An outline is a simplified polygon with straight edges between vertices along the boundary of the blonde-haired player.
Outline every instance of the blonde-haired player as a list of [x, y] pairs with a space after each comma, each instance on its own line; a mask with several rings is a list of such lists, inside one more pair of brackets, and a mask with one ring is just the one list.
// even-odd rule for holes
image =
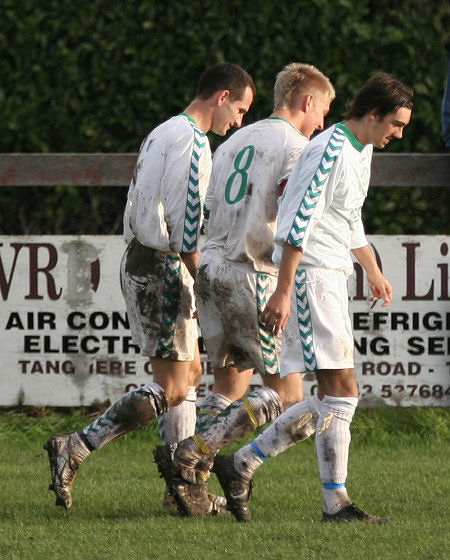
[[[207, 351], [212, 364], [215, 380], [212, 392], [208, 394], [200, 411], [196, 434], [178, 445], [174, 458], [186, 478], [195, 479], [193, 469], [202, 457], [213, 456], [218, 449], [278, 416], [283, 409], [302, 399], [302, 386], [299, 372], [280, 379], [279, 370], [281, 336], [272, 332], [261, 322], [261, 312], [276, 286], [277, 269], [272, 260], [279, 197], [295, 163], [314, 132], [323, 128], [324, 118], [335, 95], [334, 89], [328, 78], [313, 65], [292, 62], [278, 74], [274, 89], [274, 110], [271, 116], [246, 127], [237, 132], [217, 149], [214, 157], [212, 174], [205, 205], [209, 212], [206, 230], [206, 239], [199, 265], [196, 283], [199, 320]], [[155, 457], [169, 486], [173, 485], [173, 470], [167, 467], [169, 450], [161, 447]], [[243, 397], [255, 368], [261, 375], [264, 385]], [[197, 470], [208, 470], [207, 461], [202, 461]], [[185, 500], [180, 495], [179, 504], [186, 504]], [[185, 514], [192, 514], [187, 506]]]

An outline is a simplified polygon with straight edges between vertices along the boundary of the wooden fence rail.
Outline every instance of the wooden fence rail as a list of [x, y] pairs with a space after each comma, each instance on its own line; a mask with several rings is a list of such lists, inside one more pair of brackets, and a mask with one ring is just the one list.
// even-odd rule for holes
[[[0, 186], [75, 186], [79, 187], [94, 186], [129, 186], [137, 155], [132, 153], [62, 153], [54, 154], [18, 153], [2, 153], [0, 157]], [[442, 154], [425, 154], [411, 153], [393, 154], [375, 153], [373, 158], [371, 180], [371, 185], [378, 187], [450, 187], [450, 153]]]

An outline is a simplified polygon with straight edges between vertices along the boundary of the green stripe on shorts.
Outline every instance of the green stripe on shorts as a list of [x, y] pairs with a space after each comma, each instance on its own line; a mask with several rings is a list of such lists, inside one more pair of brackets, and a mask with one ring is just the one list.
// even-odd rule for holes
[[306, 269], [298, 269], [295, 276], [295, 288], [297, 315], [297, 320], [302, 346], [305, 367], [306, 371], [317, 371], [317, 365], [313, 337], [313, 330], [309, 305], [307, 297], [306, 286]]
[[166, 257], [165, 280], [160, 337], [158, 342], [158, 346], [156, 350], [156, 357], [164, 359], [172, 359], [173, 355], [173, 348], [175, 335], [176, 321], [179, 304], [179, 278], [181, 263], [180, 258], [167, 255]]
[[273, 333], [267, 329], [266, 325], [261, 320], [261, 315], [267, 302], [267, 290], [269, 278], [268, 275], [259, 273], [257, 275], [256, 290], [256, 294], [258, 317], [258, 331], [262, 355], [265, 369], [264, 374], [279, 374], [279, 362], [276, 348], [275, 337]]

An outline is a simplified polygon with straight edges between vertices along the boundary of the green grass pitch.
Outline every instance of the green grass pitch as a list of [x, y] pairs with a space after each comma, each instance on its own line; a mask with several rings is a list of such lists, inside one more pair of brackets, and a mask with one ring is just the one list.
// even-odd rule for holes
[[[312, 440], [295, 446], [276, 458], [268, 461], [256, 474], [254, 491], [250, 503], [253, 519], [250, 524], [239, 524], [230, 516], [195, 519], [180, 518], [175, 512], [162, 507], [163, 485], [150, 454], [159, 439], [154, 425], [114, 442], [92, 455], [80, 468], [74, 487], [74, 507], [68, 512], [54, 506], [54, 494], [47, 489], [50, 480], [47, 456], [41, 444], [54, 433], [80, 429], [90, 420], [78, 410], [67, 414], [44, 411], [34, 417], [22, 412], [0, 411], [0, 559], [5, 560], [52, 559], [71, 560], [121, 559], [128, 560], [161, 559], [216, 560], [238, 558], [242, 559], [373, 560], [443, 560], [450, 557], [449, 502], [450, 414], [448, 409], [389, 409], [385, 410], [358, 410], [354, 420], [348, 482], [350, 496], [364, 510], [392, 518], [391, 524], [380, 526], [361, 524], [325, 524], [321, 522], [321, 503], [314, 444]], [[217, 483], [212, 475], [210, 487], [218, 491]], [[225, 451], [237, 449], [236, 443]]]

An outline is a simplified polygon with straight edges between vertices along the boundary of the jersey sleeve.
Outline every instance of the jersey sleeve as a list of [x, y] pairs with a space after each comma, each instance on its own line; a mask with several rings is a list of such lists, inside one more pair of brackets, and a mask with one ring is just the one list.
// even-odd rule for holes
[[[125, 242], [129, 243], [134, 236], [142, 243], [152, 247], [152, 240], [149, 234], [149, 221], [155, 219], [155, 214], [149, 210], [158, 202], [158, 192], [153, 188], [154, 184], [159, 184], [164, 166], [165, 148], [165, 138], [153, 131], [142, 142], [128, 193], [123, 222]], [[163, 224], [159, 223], [152, 227], [161, 228]]]
[[333, 189], [340, 181], [342, 173], [342, 161], [340, 157], [345, 137], [336, 129], [325, 147], [320, 143], [310, 143], [301, 155], [287, 184], [280, 206], [278, 226], [275, 242], [280, 245], [287, 243], [305, 251], [312, 226], [322, 215], [333, 199]]
[[[200, 182], [209, 179], [210, 168], [205, 170], [204, 166], [206, 145], [208, 141], [206, 136], [194, 127], [183, 130], [168, 146], [164, 172], [161, 183], [161, 201], [168, 233], [170, 250], [176, 252], [184, 252], [189, 253], [196, 252], [199, 238], [201, 222], [201, 209], [202, 205], [200, 189]], [[204, 174], [209, 174], [206, 179]]]
[[363, 223], [360, 217], [352, 226], [351, 231], [351, 249], [357, 249], [364, 246], [368, 244], [367, 238], [366, 237]]

